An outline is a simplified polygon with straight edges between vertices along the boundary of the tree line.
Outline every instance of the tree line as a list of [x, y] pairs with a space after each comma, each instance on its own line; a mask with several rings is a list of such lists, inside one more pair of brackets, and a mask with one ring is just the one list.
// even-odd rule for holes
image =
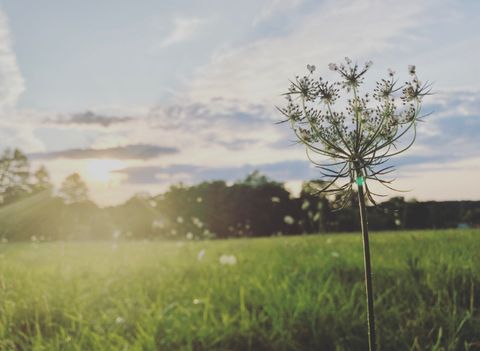
[[[4, 150], [0, 160], [0, 241], [94, 240], [117, 239], [169, 239], [174, 240], [272, 236], [355, 231], [360, 226], [354, 199], [341, 211], [335, 211], [334, 199], [314, 193], [321, 184], [319, 180], [304, 181], [299, 197], [292, 197], [283, 184], [270, 179], [256, 171], [248, 175], [242, 180], [229, 184], [222, 180], [206, 182], [190, 186], [182, 184], [173, 185], [164, 193], [155, 196], [137, 194], [124, 203], [116, 206], [101, 208], [89, 199], [87, 186], [78, 173], [69, 174], [56, 193], [45, 166], [31, 172], [27, 156], [19, 150]], [[445, 228], [454, 228], [460, 226], [478, 226], [480, 222], [480, 201], [464, 201], [430, 202], [407, 201], [401, 197], [394, 197], [369, 210], [369, 223], [372, 230], [391, 230]]]

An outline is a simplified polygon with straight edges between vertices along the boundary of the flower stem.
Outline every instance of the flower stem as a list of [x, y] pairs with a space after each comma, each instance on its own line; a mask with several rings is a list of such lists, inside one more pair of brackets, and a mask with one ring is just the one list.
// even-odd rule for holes
[[376, 341], [375, 320], [374, 313], [373, 290], [370, 256], [370, 251], [368, 229], [367, 214], [366, 210], [363, 180], [363, 178], [360, 174], [357, 181], [358, 187], [358, 196], [360, 213], [362, 233], [363, 238], [364, 260], [365, 281], [366, 291], [367, 313], [369, 344], [369, 351], [376, 351]]

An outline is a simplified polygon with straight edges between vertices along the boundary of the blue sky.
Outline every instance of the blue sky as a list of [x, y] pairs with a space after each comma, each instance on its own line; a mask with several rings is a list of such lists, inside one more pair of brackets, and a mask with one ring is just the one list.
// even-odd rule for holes
[[155, 194], [180, 181], [190, 183], [217, 178], [232, 180], [243, 178], [247, 172], [257, 168], [297, 190], [302, 180], [317, 177], [316, 170], [308, 165], [301, 147], [292, 145], [293, 137], [287, 126], [274, 124], [280, 117], [274, 107], [283, 103], [280, 94], [286, 91], [289, 79], [304, 73], [306, 64], [316, 64], [318, 72], [330, 79], [328, 63], [348, 56], [360, 62], [370, 60], [375, 62], [369, 73], [372, 81], [383, 76], [389, 66], [402, 75], [409, 64], [415, 64], [420, 78], [434, 82], [435, 94], [426, 101], [425, 112], [433, 112], [420, 127], [416, 146], [398, 160], [398, 187], [412, 190], [406, 196], [421, 199], [480, 199], [480, 187], [475, 185], [480, 176], [480, 88], [478, 69], [480, 58], [479, 20], [480, 5], [479, 1], [404, 1], [376, 0], [304, 1], [300, 0], [226, 1], [87, 0], [79, 1], [47, 0], [0, 0], [0, 147], [19, 147], [30, 155], [34, 166], [46, 164], [56, 185], [68, 174], [77, 171], [88, 181], [93, 198], [100, 204], [118, 203], [140, 190]]

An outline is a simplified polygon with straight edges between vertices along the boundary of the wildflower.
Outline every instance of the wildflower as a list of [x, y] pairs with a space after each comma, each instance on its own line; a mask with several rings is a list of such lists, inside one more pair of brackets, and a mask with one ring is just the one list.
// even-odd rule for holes
[[189, 232], [186, 234], [186, 239], [188, 240], [192, 240], [194, 237], [193, 233]]
[[196, 227], [201, 228], [203, 227], [203, 222], [202, 224], [201, 220], [196, 217], [193, 217], [191, 218], [192, 222]]
[[176, 220], [177, 220], [177, 223], [182, 224], [184, 222], [183, 217], [179, 216], [178, 216]]
[[275, 196], [271, 198], [272, 203], [278, 203], [280, 202], [280, 198]]
[[222, 265], [235, 265], [237, 262], [237, 260], [235, 256], [233, 255], [228, 255], [222, 254], [219, 259], [219, 263]]
[[205, 249], [203, 249], [199, 251], [197, 255], [197, 259], [198, 261], [202, 261], [204, 257], [206, 252]]
[[123, 321], [125, 321], [123, 317], [119, 316], [117, 318], [116, 316], [115, 323], [117, 324], [121, 324], [125, 322]]
[[[375, 204], [374, 196], [380, 195], [370, 191], [369, 183], [374, 181], [390, 190], [395, 190], [390, 185], [393, 181], [384, 177], [393, 171], [393, 167], [388, 165], [390, 158], [409, 149], [415, 141], [417, 123], [421, 118], [420, 113], [423, 97], [430, 94], [431, 84], [418, 81], [415, 66], [411, 65], [407, 68], [411, 77], [405, 84], [397, 84], [392, 70], [388, 71], [389, 77], [378, 81], [372, 95], [361, 93], [360, 86], [364, 81], [364, 76], [373, 63], [369, 61], [362, 67], [346, 56], [345, 63], [338, 64], [332, 63], [328, 64], [329, 69], [338, 73], [340, 80], [329, 84], [321, 78], [314, 80], [310, 76], [292, 82], [286, 95], [295, 97], [287, 99], [287, 106], [280, 109], [300, 142], [305, 145], [308, 157], [320, 171], [325, 185], [317, 192], [336, 195], [335, 206], [342, 208], [349, 204], [356, 188], [358, 193], [364, 248], [365, 277], [368, 313], [369, 342], [370, 350], [375, 350], [375, 321], [373, 309], [373, 295], [365, 200]], [[340, 100], [339, 87], [347, 93], [340, 105], [334, 106], [335, 101]], [[400, 145], [400, 140], [404, 135], [411, 136], [411, 141]], [[291, 216], [284, 216], [284, 222], [292, 225], [294, 221]], [[341, 255], [337, 252], [331, 252], [331, 256], [337, 258]], [[344, 180], [343, 184], [338, 185], [338, 180]], [[327, 161], [318, 162], [319, 158]]]
[[114, 239], [118, 239], [120, 237], [121, 233], [121, 231], [117, 229], [112, 232], [112, 236]]
[[308, 200], [304, 200], [302, 204], [301, 209], [305, 211], [305, 210], [309, 208], [310, 202]]
[[307, 65], [307, 69], [311, 74], [315, 71], [316, 67], [313, 65]]
[[[372, 65], [371, 61], [366, 62], [362, 67], [347, 57], [342, 64], [329, 63], [328, 67], [340, 76], [340, 80], [330, 83], [320, 77], [317, 81], [309, 77], [297, 78], [291, 85], [286, 95], [288, 104], [280, 110], [287, 119], [300, 142], [305, 145], [310, 155], [317, 155], [332, 162], [319, 162], [309, 156], [310, 160], [317, 166], [324, 177], [325, 185], [318, 191], [337, 195], [335, 205], [340, 208], [346, 206], [349, 196], [353, 194], [356, 180], [361, 174], [367, 199], [375, 204], [374, 196], [367, 182], [377, 182], [389, 190], [391, 180], [384, 178], [393, 171], [393, 166], [382, 166], [389, 158], [409, 149], [416, 137], [416, 122], [421, 119], [420, 113], [422, 98], [430, 94], [430, 84], [421, 82], [417, 79], [415, 66], [409, 65], [409, 71], [413, 77], [407, 82], [401, 85], [394, 77], [395, 72], [389, 68], [387, 78], [378, 81], [372, 95], [367, 94], [361, 95], [359, 87], [364, 81], [365, 74]], [[400, 145], [400, 139], [405, 136], [411, 136], [413, 141]], [[347, 180], [340, 186], [334, 186], [337, 180]], [[348, 93], [342, 100], [341, 89]], [[340, 100], [337, 111], [335, 103]]]
[[284, 217], [284, 222], [289, 225], [293, 225], [295, 222], [294, 218], [292, 216], [288, 215]]
[[165, 225], [163, 220], [159, 219], [157, 219], [153, 221], [152, 224], [153, 229], [163, 229]]
[[201, 303], [201, 300], [196, 298], [195, 299], [194, 298], [192, 302], [195, 306], [196, 305]]
[[201, 203], [203, 201], [202, 197], [197, 197], [196, 199], [197, 203]]

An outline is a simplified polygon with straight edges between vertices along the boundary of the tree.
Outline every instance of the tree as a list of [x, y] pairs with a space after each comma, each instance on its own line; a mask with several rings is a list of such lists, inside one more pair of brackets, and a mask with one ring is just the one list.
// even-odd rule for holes
[[88, 190], [87, 186], [78, 173], [73, 173], [66, 178], [62, 183], [59, 192], [61, 196], [67, 204], [79, 203], [88, 201]]
[[50, 176], [46, 168], [42, 165], [37, 169], [33, 175], [35, 182], [33, 185], [33, 189], [36, 191], [49, 191], [52, 189], [52, 185], [50, 182]]
[[29, 170], [29, 163], [26, 155], [18, 149], [10, 150], [12, 149], [6, 149], [0, 159], [0, 191], [2, 198], [2, 203], [5, 204], [11, 203], [19, 199], [30, 192], [31, 188], [29, 182], [30, 173]]
[[[286, 95], [287, 106], [278, 110], [287, 118], [284, 122], [289, 122], [298, 140], [306, 147], [308, 158], [318, 167], [328, 184], [319, 191], [325, 193], [332, 193], [338, 196], [338, 204], [340, 209], [349, 203], [356, 183], [357, 189], [363, 239], [367, 304], [367, 315], [370, 350], [376, 350], [376, 339], [369, 241], [365, 199], [375, 204], [374, 194], [369, 187], [369, 183], [376, 182], [390, 190], [392, 181], [384, 178], [394, 169], [389, 163], [390, 158], [407, 150], [412, 146], [416, 138], [416, 126], [421, 117], [420, 113], [422, 100], [430, 91], [430, 85], [419, 81], [416, 74], [415, 66], [409, 66], [410, 80], [400, 86], [394, 72], [389, 70], [388, 77], [378, 81], [372, 94], [362, 94], [360, 87], [364, 81], [364, 76], [369, 69], [372, 63], [368, 62], [362, 67], [346, 58], [346, 63], [339, 64], [331, 63], [328, 68], [340, 75], [340, 80], [332, 83], [321, 78], [313, 79], [314, 66], [307, 65], [308, 75], [298, 77], [292, 82]], [[412, 139], [406, 144], [401, 143], [402, 137], [410, 135]], [[340, 187], [333, 187], [341, 181]], [[337, 106], [344, 109], [338, 111]]]

